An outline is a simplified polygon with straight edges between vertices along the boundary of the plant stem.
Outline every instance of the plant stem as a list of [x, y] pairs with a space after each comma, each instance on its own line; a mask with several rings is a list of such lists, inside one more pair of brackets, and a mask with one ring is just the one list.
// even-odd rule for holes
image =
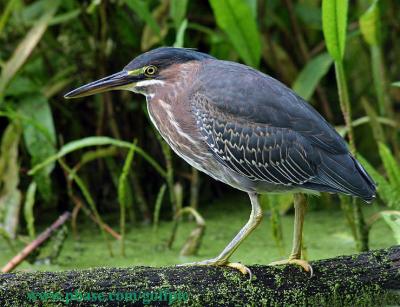
[[[351, 121], [352, 116], [350, 100], [349, 97], [347, 84], [344, 66], [342, 61], [335, 61], [335, 68], [338, 90], [339, 95], [340, 105], [348, 131], [350, 150], [354, 156], [356, 152], [356, 148], [355, 144], [354, 139], [353, 129]], [[353, 219], [350, 224], [355, 224], [355, 236], [356, 246], [359, 251], [364, 251], [368, 250], [368, 230], [366, 226], [360, 202], [353, 198]], [[349, 205], [349, 202], [344, 202], [342, 205], [347, 213], [350, 209], [345, 207]]]
[[198, 170], [192, 167], [191, 170], [192, 171], [191, 178], [191, 182], [190, 201], [190, 207], [191, 207], [197, 210], [198, 206], [199, 190], [200, 185], [199, 178], [199, 174]]
[[353, 198], [353, 208], [356, 234], [357, 234], [356, 246], [357, 250], [362, 252], [364, 251], [368, 251], [369, 249], [369, 229], [366, 224], [361, 205], [360, 200], [354, 197]]
[[392, 112], [391, 111], [390, 101], [388, 95], [387, 97], [386, 88], [385, 75], [383, 62], [381, 49], [379, 45], [372, 45], [370, 49], [371, 53], [371, 58], [373, 77], [374, 84], [379, 105], [379, 114], [382, 116], [388, 115], [390, 116]]
[[345, 72], [343, 62], [339, 61], [335, 61], [335, 68], [339, 98], [341, 110], [344, 118], [345, 124], [348, 130], [349, 143], [352, 154], [355, 154], [356, 149], [355, 145], [354, 140], [353, 128], [351, 124], [351, 106], [349, 98], [348, 90]]

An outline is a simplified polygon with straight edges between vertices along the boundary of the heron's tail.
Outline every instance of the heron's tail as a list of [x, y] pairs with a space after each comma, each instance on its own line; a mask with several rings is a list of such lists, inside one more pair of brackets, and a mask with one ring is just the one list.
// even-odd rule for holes
[[351, 154], [344, 154], [340, 155], [334, 154], [321, 154], [321, 164], [318, 170], [318, 176], [313, 183], [321, 185], [324, 190], [334, 192], [339, 192], [359, 197], [367, 202], [371, 202], [374, 200], [376, 192], [376, 184], [363, 167]]

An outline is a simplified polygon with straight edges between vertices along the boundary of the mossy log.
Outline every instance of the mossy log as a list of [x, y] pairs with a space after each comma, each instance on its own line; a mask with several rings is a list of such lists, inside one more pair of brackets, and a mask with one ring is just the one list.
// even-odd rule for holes
[[[390, 304], [400, 305], [400, 245], [388, 249], [378, 250], [350, 256], [345, 256], [311, 262], [315, 273], [311, 278], [308, 274], [293, 266], [275, 266], [255, 265], [250, 267], [254, 275], [251, 282], [237, 271], [227, 268], [205, 267], [166, 267], [162, 268], [146, 267], [118, 268], [101, 268], [56, 272], [21, 272], [0, 274], [0, 306], [26, 306], [36, 300], [36, 305], [62, 305], [66, 302], [74, 305], [138, 305], [149, 304], [153, 306], [162, 306], [172, 303], [179, 305], [208, 306], [260, 305], [269, 306], [378, 306]], [[63, 304], [60, 299], [66, 300]]]

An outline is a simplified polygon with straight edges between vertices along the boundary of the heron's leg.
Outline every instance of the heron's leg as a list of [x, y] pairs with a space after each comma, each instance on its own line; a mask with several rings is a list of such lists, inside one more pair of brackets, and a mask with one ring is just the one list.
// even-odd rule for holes
[[297, 192], [294, 196], [294, 204], [295, 214], [294, 227], [293, 238], [292, 249], [290, 259], [301, 259], [302, 239], [304, 218], [306, 210], [307, 203], [305, 195]]
[[262, 219], [263, 215], [262, 210], [259, 203], [258, 194], [254, 193], [249, 193], [252, 208], [249, 220], [245, 225], [233, 239], [224, 249], [217, 257], [199, 262], [188, 263], [182, 265], [205, 265], [224, 266], [228, 266], [240, 270], [244, 274], [251, 273], [249, 269], [243, 265], [239, 263], [232, 263], [228, 261], [230, 257], [235, 251], [247, 236], [259, 225]]
[[307, 205], [307, 201], [305, 195], [301, 193], [295, 193], [294, 196], [294, 207], [295, 211], [294, 228], [293, 237], [292, 250], [288, 260], [278, 261], [271, 263], [271, 265], [288, 264], [296, 264], [304, 268], [305, 271], [312, 273], [312, 268], [307, 261], [301, 259], [302, 239], [304, 218], [306, 210]]

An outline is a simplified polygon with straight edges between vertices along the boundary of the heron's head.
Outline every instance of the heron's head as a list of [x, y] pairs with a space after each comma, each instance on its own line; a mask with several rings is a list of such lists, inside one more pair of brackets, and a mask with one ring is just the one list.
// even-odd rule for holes
[[[67, 93], [64, 97], [68, 99], [82, 97], [113, 90], [127, 90], [148, 95], [148, 89], [158, 85], [160, 86], [169, 81], [167, 79], [170, 74], [163, 74], [164, 71], [170, 68], [175, 64], [185, 63], [191, 61], [200, 61], [206, 59], [214, 58], [206, 54], [189, 49], [168, 47], [163, 47], [152, 50], [141, 55], [132, 60], [123, 70], [119, 72], [93, 82], [89, 83]], [[180, 67], [176, 65], [172, 67]], [[175, 73], [179, 74], [179, 70]]]

